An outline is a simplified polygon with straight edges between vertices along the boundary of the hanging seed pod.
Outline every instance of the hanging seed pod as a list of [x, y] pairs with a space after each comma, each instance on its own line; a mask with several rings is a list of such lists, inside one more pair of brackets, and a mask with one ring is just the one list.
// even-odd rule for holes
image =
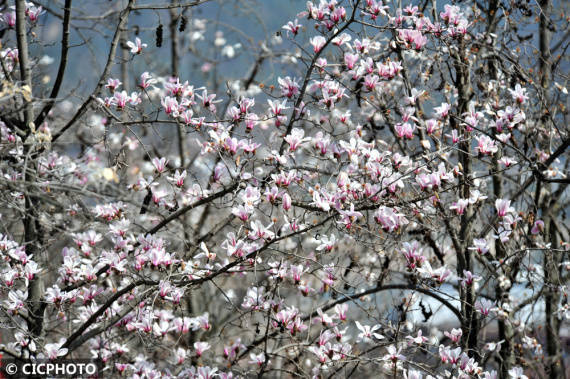
[[179, 32], [184, 32], [186, 28], [187, 22], [187, 17], [185, 16], [181, 16], [181, 19], [179, 27]]
[[163, 38], [163, 25], [161, 24], [160, 23], [156, 29], [156, 47], [160, 47], [159, 48], [162, 46]]

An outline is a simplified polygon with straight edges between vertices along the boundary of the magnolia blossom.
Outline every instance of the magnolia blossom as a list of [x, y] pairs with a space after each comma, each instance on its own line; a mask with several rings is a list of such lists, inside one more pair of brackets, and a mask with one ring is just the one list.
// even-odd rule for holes
[[299, 93], [299, 86], [298, 82], [294, 79], [292, 79], [288, 76], [284, 78], [278, 78], [278, 82], [280, 86], [282, 93], [282, 95], [288, 97], [286, 98], [291, 98]]
[[206, 342], [196, 342], [193, 344], [195, 351], [196, 355], [199, 357], [201, 357], [203, 353], [211, 348], [210, 344]]
[[484, 298], [482, 298], [476, 302], [475, 307], [479, 313], [480, 313], [484, 316], [488, 316], [490, 312], [494, 309], [494, 302]]
[[313, 47], [314, 52], [316, 53], [320, 52], [320, 51], [326, 43], [326, 39], [322, 36], [316, 36], [312, 38], [311, 37], [310, 42]]
[[69, 349], [65, 348], [61, 348], [61, 347], [65, 341], [65, 338], [62, 338], [59, 343], [51, 343], [47, 344], [44, 346], [44, 350], [48, 359], [53, 360], [66, 355]]
[[489, 251], [488, 244], [485, 238], [477, 239], [477, 238], [473, 240], [473, 242], [474, 246], [469, 247], [468, 249], [473, 250], [477, 250], [478, 253], [482, 255], [487, 254]]
[[395, 129], [397, 134], [399, 138], [405, 137], [409, 139], [413, 139], [413, 133], [415, 129], [416, 128], [414, 124], [412, 124], [405, 122], [407, 123], [401, 124], [399, 123], [395, 125]]
[[481, 135], [479, 136], [475, 136], [475, 138], [478, 142], [478, 144], [476, 148], [475, 148], [480, 154], [487, 155], [496, 153], [498, 150], [497, 146], [495, 146], [495, 142], [489, 137], [485, 135]]
[[400, 353], [402, 349], [401, 347], [397, 348], [393, 345], [391, 345], [387, 347], [387, 354], [381, 359], [388, 361], [389, 361], [395, 364], [397, 361], [401, 361], [405, 360], [406, 357]]
[[434, 110], [435, 111], [438, 118], [441, 119], [446, 118], [448, 115], [451, 108], [451, 105], [447, 103], [442, 103], [439, 107], [435, 107]]
[[456, 214], [461, 215], [462, 215], [469, 204], [469, 199], [458, 199], [457, 201], [453, 202], [453, 204], [448, 209], [455, 210]]
[[424, 336], [422, 330], [418, 330], [417, 335], [416, 337], [410, 336], [412, 335], [406, 336], [406, 340], [407, 339], [409, 344], [415, 344], [420, 345], [428, 341], [428, 338]]
[[160, 173], [164, 172], [168, 163], [168, 160], [164, 157], [160, 157], [162, 158], [155, 157], [154, 159], [153, 157], [152, 163], [154, 166], [157, 172]]
[[290, 32], [294, 35], [297, 35], [302, 25], [298, 23], [298, 19], [293, 20], [295, 21], [290, 21], [285, 25], [282, 28]]
[[288, 193], [284, 193], [282, 197], [282, 205], [284, 210], [286, 211], [290, 209], [292, 205], [291, 198], [289, 194]]
[[[50, 60], [41, 56], [44, 42], [36, 21], [45, 10], [29, 1], [14, 3], [27, 9], [21, 20], [6, 1], [0, 19], [5, 32], [0, 53], [3, 97], [0, 127], [0, 175], [4, 187], [0, 217], [0, 238], [0, 309], [7, 329], [15, 332], [2, 348], [3, 354], [52, 359], [88, 357], [102, 361], [109, 375], [132, 377], [224, 378], [290, 375], [318, 378], [354, 372], [364, 377], [388, 375], [417, 379], [429, 376], [495, 378], [500, 374], [485, 369], [501, 366], [504, 375], [524, 379], [524, 370], [513, 366], [534, 355], [536, 372], [551, 372], [561, 352], [543, 352], [538, 339], [553, 317], [544, 317], [545, 287], [563, 299], [547, 308], [562, 321], [570, 319], [565, 282], [550, 279], [540, 255], [553, 249], [560, 258], [555, 268], [565, 271], [570, 265], [563, 253], [570, 245], [545, 233], [545, 222], [560, 223], [557, 213], [545, 221], [538, 219], [565, 201], [564, 196], [536, 203], [520, 194], [529, 175], [542, 173], [546, 190], [556, 194], [564, 188], [566, 163], [564, 134], [550, 124], [565, 117], [556, 103], [565, 99], [561, 83], [537, 91], [524, 88], [519, 74], [528, 76], [529, 49], [517, 50], [514, 42], [507, 45], [522, 67], [513, 71], [504, 54], [490, 56], [482, 49], [516, 39], [513, 27], [521, 15], [511, 11], [510, 20], [492, 33], [473, 4], [439, 4], [437, 15], [415, 3], [390, 5], [387, 0], [312, 0], [280, 29], [290, 38], [268, 37], [245, 53], [256, 64], [243, 80], [229, 78], [239, 46], [230, 25], [210, 22], [197, 8], [190, 18], [174, 7], [172, 23], [182, 41], [180, 73], [192, 73], [189, 78], [151, 74], [151, 68], [161, 66], [164, 51], [153, 49], [153, 57], [138, 37], [126, 43], [133, 59], [118, 61], [134, 81], [128, 84], [106, 73], [96, 107], [73, 107], [85, 91], [61, 90], [58, 102], [41, 104], [50, 83], [40, 68]], [[512, 326], [516, 349], [506, 352], [503, 337], [489, 339], [485, 326]], [[454, 312], [460, 317], [452, 326], [434, 306], [438, 299], [477, 313]], [[22, 26], [31, 43], [27, 63], [16, 48], [23, 43], [12, 28]], [[49, 3], [75, 26], [76, 13]], [[29, 64], [33, 94], [18, 66]], [[163, 24], [152, 30], [141, 29], [141, 35], [155, 34], [160, 46]], [[564, 17], [550, 17], [556, 30], [563, 30]], [[560, 66], [552, 65], [552, 80], [562, 78]], [[498, 71], [484, 69], [489, 58], [495, 61]], [[513, 353], [513, 359], [497, 362], [503, 353]], [[34, 120], [27, 120], [25, 108], [34, 109]], [[256, 75], [273, 68], [277, 75]], [[99, 57], [115, 64], [116, 57]], [[94, 22], [95, 35], [103, 24]]]
[[514, 208], [510, 206], [511, 202], [510, 200], [502, 199], [497, 199], [495, 202], [495, 206], [497, 211], [497, 215], [500, 217], [504, 217], [508, 213], [515, 212]]
[[336, 236], [332, 233], [330, 237], [326, 236], [321, 236], [320, 240], [320, 244], [316, 248], [317, 251], [325, 250], [325, 251], [329, 252], [334, 248], [336, 241]]
[[140, 82], [139, 80], [138, 86], [143, 89], [146, 89], [153, 85], [157, 83], [157, 80], [152, 77], [148, 72], [143, 72], [140, 77]]
[[520, 84], [516, 84], [514, 91], [513, 89], [509, 89], [510, 94], [517, 103], [522, 104], [527, 100], [528, 100], [528, 96], [525, 94], [526, 90], [527, 89], [522, 88]]
[[461, 329], [457, 329], [453, 328], [450, 332], [445, 331], [444, 334], [446, 337], [450, 338], [451, 341], [455, 343], [458, 343], [460, 340], [462, 335], [462, 331]]
[[266, 362], [265, 354], [263, 353], [258, 354], [250, 353], [250, 361], [247, 363], [254, 364], [261, 366]]
[[355, 323], [360, 332], [357, 341], [362, 342], [373, 342], [373, 337], [379, 340], [386, 338], [381, 334], [374, 332], [382, 327], [379, 325], [370, 326], [368, 325], [363, 325], [359, 322], [355, 320]]
[[289, 151], [294, 151], [303, 143], [312, 139], [308, 137], [304, 137], [305, 131], [302, 129], [294, 128], [291, 132], [291, 134], [285, 137], [284, 140], [289, 143], [290, 146]]
[[142, 51], [142, 49], [147, 47], [147, 44], [143, 43], [140, 39], [141, 38], [135, 37], [135, 42], [129, 41], [126, 42], [128, 48], [130, 48], [131, 53], [136, 54], [140, 54]]
[[525, 375], [524, 374], [524, 369], [521, 367], [517, 366], [508, 371], [510, 378], [515, 379], [527, 379], [529, 378]]
[[534, 235], [541, 233], [544, 231], [544, 221], [540, 220], [536, 220], [531, 230], [531, 233]]
[[3, 14], [0, 14], [0, 16], [2, 16], [1, 20], [10, 28], [14, 28], [16, 24], [16, 12], [14, 11], [10, 11]]
[[110, 78], [107, 80], [107, 84], [104, 86], [107, 88], [112, 92], [116, 92], [114, 91], [123, 83], [118, 79]]

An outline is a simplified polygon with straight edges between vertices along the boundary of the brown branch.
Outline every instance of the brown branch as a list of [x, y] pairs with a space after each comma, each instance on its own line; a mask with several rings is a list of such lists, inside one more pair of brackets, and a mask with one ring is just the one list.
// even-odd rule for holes
[[[294, 105], [292, 115], [287, 127], [286, 131], [283, 135], [287, 135], [291, 132], [294, 122], [298, 120], [295, 116], [295, 109], [299, 108], [300, 105], [303, 100], [305, 93], [317, 60], [332, 41], [335, 38], [343, 32], [355, 19], [356, 11], [357, 11], [360, 0], [358, 0], [353, 6], [353, 8], [351, 16], [344, 25], [340, 28], [331, 36], [327, 39], [325, 43], [317, 53], [313, 57], [306, 74], [301, 88], [299, 92], [299, 95]], [[281, 145], [279, 150], [279, 154], [282, 154], [287, 144], [284, 140]]]
[[42, 123], [49, 113], [55, 103], [55, 100], [59, 93], [68, 61], [70, 26], [71, 12], [72, 0], [66, 0], [64, 7], [63, 30], [61, 46], [61, 52], [60, 54], [61, 58], [55, 82], [49, 97], [49, 99], [40, 112], [34, 122], [38, 126]]
[[72, 335], [67, 338], [65, 342], [60, 348], [66, 348], [70, 347], [74, 340], [81, 336], [82, 333], [97, 320], [97, 318], [103, 314], [115, 301], [125, 294], [132, 290], [136, 287], [143, 284], [148, 283], [144, 280], [140, 280], [142, 281], [133, 282], [122, 289], [118, 291], [112, 296], [95, 312], [75, 331]]
[[[173, 213], [153, 228], [146, 232], [148, 234], [154, 234], [156, 233], [169, 223], [190, 210], [219, 198], [232, 191], [238, 187], [238, 183], [235, 184], [225, 189], [210, 196], [197, 201]], [[83, 282], [76, 283], [68, 286], [62, 289], [62, 291], [67, 292], [80, 287], [88, 282], [83, 281]], [[97, 277], [105, 272], [109, 269], [110, 265], [106, 265], [97, 271], [96, 275]], [[136, 242], [135, 247], [140, 243]]]
[[122, 11], [119, 19], [119, 23], [116, 29], [111, 43], [111, 47], [109, 53], [106, 64], [95, 89], [92, 93], [79, 108], [78, 110], [66, 125], [52, 136], [52, 142], [54, 142], [62, 136], [70, 127], [74, 125], [77, 120], [85, 114], [91, 102], [103, 87], [106, 79], [111, 69], [115, 57], [118, 44], [123, 30], [126, 24], [129, 15], [134, 6], [135, 0], [129, 0], [127, 7]]
[[[320, 308], [322, 312], [324, 312], [335, 307], [336, 305], [358, 300], [360, 297], [388, 290], [408, 290], [420, 292], [437, 300], [449, 309], [457, 318], [462, 325], [463, 323], [463, 317], [460, 311], [456, 308], [448, 301], [439, 295], [425, 288], [417, 287], [411, 284], [392, 284], [388, 285], [377, 286], [362, 292], [358, 293], [353, 296], [347, 296], [341, 299], [335, 301], [325, 306]], [[254, 348], [265, 341], [266, 337], [265, 336], [252, 342], [240, 355], [237, 359], [238, 360], [242, 358]], [[317, 310], [308, 315], [303, 317], [302, 320], [306, 321], [318, 315]], [[278, 335], [279, 331], [275, 331], [267, 336], [268, 339]]]
[[184, 8], [196, 6], [212, 1], [213, 0], [196, 0], [191, 2], [178, 4], [173, 4], [151, 5], [143, 5], [137, 6], [132, 8], [132, 10], [161, 10], [179, 8]]
[[[29, 65], [29, 59], [28, 44], [26, 32], [26, 4], [25, 0], [16, 0], [16, 28], [18, 52], [18, 56], [20, 68], [21, 80], [28, 88], [31, 99], [32, 93], [31, 71]], [[25, 109], [24, 112], [24, 124], [29, 134], [32, 130], [33, 126], [31, 125], [33, 118], [33, 110], [31, 102], [24, 98]]]

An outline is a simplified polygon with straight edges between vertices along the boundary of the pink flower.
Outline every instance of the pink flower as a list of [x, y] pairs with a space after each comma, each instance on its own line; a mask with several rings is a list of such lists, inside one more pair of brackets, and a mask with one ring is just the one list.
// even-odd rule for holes
[[164, 109], [164, 112], [168, 115], [172, 115], [173, 117], [177, 117], [179, 113], [178, 114], [179, 105], [177, 100], [173, 97], [165, 96], [167, 97], [165, 97], [161, 99], [161, 103]]
[[193, 344], [197, 356], [200, 357], [202, 356], [203, 352], [210, 349], [211, 347], [209, 343], [205, 342], [195, 342], [194, 345]]
[[364, 87], [369, 91], [373, 91], [376, 87], [378, 84], [380, 80], [378, 76], [376, 75], [366, 75], [364, 79]]
[[2, 21], [7, 24], [9, 28], [14, 28], [14, 27], [16, 23], [16, 15], [15, 11], [12, 11], [2, 14]]
[[438, 118], [441, 119], [446, 118], [448, 115], [451, 108], [451, 105], [447, 103], [442, 103], [439, 107], [435, 107], [434, 109]]
[[334, 248], [336, 241], [336, 237], [333, 233], [330, 237], [326, 236], [321, 236], [320, 241], [320, 245], [315, 249], [318, 251], [324, 250], [329, 252]]
[[427, 38], [421, 32], [417, 30], [405, 29], [398, 30], [400, 39], [405, 43], [407, 47], [412, 47], [412, 43], [415, 50], [421, 50], [425, 46], [427, 42]]
[[472, 285], [475, 282], [479, 281], [482, 278], [478, 277], [480, 276], [474, 275], [469, 271], [465, 270], [463, 271], [464, 277], [465, 278], [461, 279], [463, 287], [464, 286]]
[[399, 360], [405, 360], [405, 356], [401, 355], [400, 353], [402, 348], [401, 347], [397, 349], [394, 345], [387, 346], [387, 350], [388, 354], [386, 354], [383, 358], [383, 360], [392, 361], [390, 362], [395, 363]]
[[43, 347], [46, 353], [48, 359], [53, 360], [57, 359], [59, 357], [67, 355], [68, 349], [64, 348], [61, 348], [61, 347], [65, 341], [65, 339], [61, 339], [59, 343], [53, 343], [47, 344]]
[[482, 238], [483, 239], [474, 239], [473, 242], [474, 246], [467, 248], [471, 250], [476, 250], [479, 254], [483, 255], [489, 252], [489, 250], [486, 239]]
[[253, 208], [246, 205], [240, 205], [238, 206], [233, 208], [232, 210], [232, 214], [234, 215], [244, 222], [246, 222], [249, 218], [250, 214], [254, 213], [253, 212]]
[[359, 58], [358, 54], [356, 54], [346, 53], [344, 56], [344, 63], [349, 70], [352, 70], [354, 67]]
[[291, 198], [289, 194], [287, 193], [285, 193], [282, 197], [282, 205], [284, 210], [286, 211], [290, 209], [292, 204], [291, 203]]
[[304, 129], [294, 128], [291, 132], [291, 134], [285, 137], [284, 140], [290, 145], [289, 150], [291, 152], [295, 151], [301, 144], [307, 141], [311, 140], [312, 139], [308, 137], [304, 137], [305, 132]]
[[440, 15], [441, 19], [446, 22], [452, 24], [456, 24], [461, 14], [460, 9], [458, 6], [446, 4], [445, 6], [444, 4], [444, 12], [441, 12]]
[[338, 222], [341, 223], [345, 225], [348, 230], [352, 225], [358, 218], [362, 217], [362, 213], [354, 210], [354, 203], [351, 203], [350, 209], [345, 211], [346, 210], [339, 210], [338, 213], [342, 216], [342, 220]]
[[294, 35], [294, 36], [298, 34], [298, 32], [302, 26], [302, 25], [299, 24], [297, 19], [293, 20], [295, 21], [290, 21], [285, 25], [281, 28], [286, 30]]
[[26, 3], [26, 12], [25, 12], [31, 22], [33, 23], [37, 21], [40, 15], [44, 14], [46, 11], [40, 6], [35, 6], [34, 4], [30, 3]]
[[346, 314], [348, 310], [348, 304], [337, 304], [334, 309], [337, 314], [338, 319], [342, 321], [344, 321], [347, 319], [347, 315]]
[[348, 46], [348, 42], [350, 42], [352, 38], [349, 34], [345, 33], [342, 33], [341, 35], [334, 38], [333, 37], [332, 43], [337, 46], [342, 46], [343, 44], [347, 44]]
[[288, 109], [290, 108], [286, 106], [286, 100], [283, 100], [280, 104], [278, 101], [274, 101], [267, 99], [270, 109], [270, 110], [273, 116], [279, 116], [281, 115], [283, 110]]
[[508, 213], [514, 212], [515, 210], [514, 208], [510, 206], [511, 202], [510, 200], [502, 199], [497, 199], [495, 202], [495, 206], [499, 217], [503, 217]]
[[182, 187], [184, 185], [184, 181], [187, 175], [186, 169], [181, 172], [178, 171], [180, 170], [176, 170], [173, 176], [169, 176], [167, 179], [172, 182], [178, 187]]
[[291, 265], [289, 269], [290, 269], [291, 278], [295, 284], [299, 284], [302, 274], [306, 271], [303, 267], [302, 265]]
[[498, 162], [508, 168], [509, 167], [516, 164], [517, 162], [515, 159], [505, 156], [498, 160]]
[[355, 323], [360, 332], [357, 339], [358, 342], [362, 341], [363, 342], [373, 342], [373, 337], [379, 340], [386, 338], [384, 336], [380, 334], [375, 332], [377, 330], [381, 328], [381, 326], [379, 325], [370, 326], [368, 325], [361, 325], [357, 320]]
[[452, 134], [446, 134], [446, 136], [451, 138], [452, 139], [452, 143], [455, 144], [459, 142], [460, 138], [456, 129], [453, 129], [451, 133]]
[[395, 125], [395, 130], [399, 138], [405, 137], [409, 139], [412, 139], [415, 128], [415, 124], [411, 124], [407, 122], [403, 124], [399, 123]]
[[324, 72], [324, 68], [326, 67], [328, 63], [326, 58], [320, 57], [320, 59], [319, 57], [315, 63], [315, 67], [319, 68], [320, 70], [320, 72]]
[[179, 347], [174, 354], [175, 358], [176, 364], [181, 365], [185, 360], [187, 355], [187, 351], [183, 348]]
[[140, 54], [142, 51], [142, 49], [147, 47], [147, 44], [142, 43], [140, 39], [141, 38], [136, 37], [134, 44], [132, 41], [127, 41], [127, 47], [129, 47], [132, 54]]
[[494, 305], [495, 304], [491, 301], [487, 299], [483, 298], [483, 299], [476, 301], [475, 306], [477, 311], [480, 313], [484, 316], [488, 316]]
[[292, 79], [288, 76], [284, 78], [284, 79], [280, 77], [278, 78], [278, 82], [280, 86], [282, 93], [281, 92], [282, 95], [288, 97], [286, 98], [291, 98], [299, 93], [299, 85], [295, 79]]
[[313, 47], [314, 52], [317, 53], [321, 50], [326, 43], [326, 39], [322, 36], [316, 36], [312, 38], [311, 37], [310, 42]]
[[495, 145], [495, 141], [493, 140], [489, 137], [485, 135], [481, 135], [479, 136], [475, 136], [475, 138], [478, 142], [478, 146], [475, 148], [479, 153], [484, 155], [493, 154], [497, 152], [498, 150], [497, 146]]
[[450, 208], [448, 209], [455, 210], [457, 215], [462, 215], [469, 204], [469, 200], [467, 199], [458, 199], [457, 201], [452, 203], [452, 206], [448, 207]]
[[255, 126], [259, 121], [258, 122], [259, 118], [256, 113], [249, 113], [245, 115], [246, 132], [252, 132]]
[[390, 7], [383, 5], [383, 1], [379, 1], [373, 0], [375, 1], [367, 1], [368, 10], [369, 10], [371, 18], [374, 20], [380, 15], [386, 16], [387, 15], [386, 10]]
[[143, 74], [141, 74], [140, 79], [138, 86], [143, 89], [146, 89], [157, 82], [155, 78], [154, 80], [151, 75], [147, 72], [143, 72]]
[[315, 317], [314, 322], [316, 323], [320, 323], [324, 326], [333, 326], [335, 325], [333, 317], [332, 317], [325, 313], [319, 308], [317, 309], [318, 317]]
[[160, 158], [156, 157], [152, 159], [152, 163], [154, 166], [157, 172], [160, 173], [164, 172], [168, 163], [168, 160], [164, 157]]
[[266, 240], [270, 240], [274, 238], [275, 234], [269, 229], [273, 226], [273, 222], [268, 225], [264, 227], [260, 220], [256, 220], [251, 222], [251, 231], [248, 235], [250, 239], [255, 240], [262, 239]]
[[416, 6], [408, 5], [405, 9], [404, 7], [404, 12], [409, 14], [410, 16], [414, 16], [418, 11], [419, 10], [418, 6]]
[[123, 109], [126, 105], [126, 103], [130, 100], [126, 91], [120, 91], [122, 92], [115, 91], [113, 97], [111, 100], [111, 104], [115, 104], [118, 109]]
[[264, 364], [266, 359], [264, 353], [257, 354], [257, 355], [253, 353], [250, 353], [250, 359], [248, 362], [248, 363], [257, 365], [260, 367]]
[[457, 343], [458, 343], [461, 338], [462, 334], [462, 330], [460, 329], [452, 329], [451, 332], [444, 331], [444, 335], [451, 339], [452, 342]]
[[112, 92], [113, 92], [123, 83], [118, 79], [109, 78], [106, 85], [104, 86], [107, 88]]
[[161, 280], [159, 284], [159, 296], [163, 297], [162, 298], [166, 297], [169, 292], [171, 291], [172, 287], [171, 283], [170, 282]]
[[518, 102], [519, 104], [523, 104], [528, 98], [529, 97], [525, 95], [526, 89], [522, 88], [520, 84], [516, 84], [515, 89], [509, 89], [509, 91], [514, 100]]
[[201, 95], [197, 94], [195, 95], [202, 100], [202, 104], [204, 108], [209, 110], [210, 112], [214, 113], [216, 112], [216, 108], [215, 104], [220, 102], [222, 101], [221, 99], [217, 100], [213, 100], [215, 99], [217, 95], [215, 94], [210, 94], [209, 96], [206, 89], [204, 89]]
[[544, 221], [540, 220], [536, 220], [531, 230], [531, 233], [534, 235], [541, 233], [544, 231]]
[[517, 366], [508, 371], [510, 378], [517, 379], [527, 379], [529, 378], [525, 375], [524, 374], [524, 369], [521, 367]]
[[406, 337], [406, 338], [409, 342], [410, 345], [414, 343], [420, 345], [428, 341], [428, 340], [429, 339], [422, 335], [422, 331], [421, 328], [418, 332], [416, 337], [411, 336], [411, 335]]

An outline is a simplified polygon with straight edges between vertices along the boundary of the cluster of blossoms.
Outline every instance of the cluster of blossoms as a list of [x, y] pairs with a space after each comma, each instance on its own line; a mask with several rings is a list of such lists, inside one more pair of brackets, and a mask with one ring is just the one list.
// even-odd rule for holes
[[[46, 13], [42, 6], [39, 6], [31, 2], [24, 2], [25, 6], [25, 13], [27, 20], [31, 23], [35, 23], [38, 21], [39, 17]], [[10, 6], [9, 11], [4, 13], [0, 13], [0, 21], [4, 23], [8, 28], [15, 28], [16, 22], [16, 15], [15, 6]]]
[[[344, 8], [350, 2], [323, 0], [313, 3], [282, 27], [306, 55], [296, 61], [308, 64], [300, 78], [287, 71], [270, 86], [261, 85], [255, 90], [228, 85], [228, 99], [219, 98], [209, 85], [198, 87], [180, 77], [163, 77], [143, 71], [133, 88], [124, 88], [120, 79], [106, 77], [98, 83], [108, 93], [98, 98], [96, 113], [77, 134], [98, 136], [78, 155], [50, 145], [53, 113], [29, 137], [8, 120], [0, 121], [1, 175], [12, 212], [27, 211], [22, 242], [16, 242], [19, 229], [9, 226], [0, 237], [3, 296], [0, 307], [19, 331], [5, 347], [15, 355], [54, 359], [80, 356], [83, 344], [115, 374], [143, 377], [228, 378], [296, 369], [315, 379], [336, 374], [347, 367], [369, 366], [391, 375], [421, 379], [425, 373], [459, 377], [496, 378], [498, 368], [488, 358], [493, 354], [505, 362], [501, 348], [514, 350], [510, 341], [478, 341], [478, 333], [494, 321], [514, 328], [509, 338], [520, 342], [525, 353], [542, 351], [540, 340], [531, 336], [532, 329], [513, 318], [520, 309], [511, 290], [526, 286], [541, 294], [547, 275], [532, 259], [522, 259], [525, 250], [547, 251], [553, 245], [544, 229], [555, 228], [547, 211], [533, 215], [514, 187], [495, 185], [521, 165], [536, 173], [529, 177], [521, 170], [520, 179], [559, 178], [555, 168], [531, 166], [516, 140], [532, 132], [528, 122], [530, 89], [496, 77], [475, 97], [465, 74], [482, 43], [469, 32], [476, 15], [456, 5], [446, 5], [435, 20], [421, 13], [416, 5], [398, 9], [380, 0], [359, 1], [354, 9]], [[19, 50], [11, 47], [0, 52], [5, 73], [17, 74]], [[231, 60], [239, 44], [229, 45], [219, 30], [212, 43], [218, 54]], [[138, 37], [126, 43], [132, 61], [141, 62], [149, 46]], [[197, 19], [185, 37], [193, 44], [203, 40], [207, 26]], [[158, 142], [165, 127], [178, 131], [178, 151]], [[43, 11], [42, 7], [26, 2], [26, 18], [31, 28]], [[424, 337], [435, 317], [459, 319]], [[430, 72], [445, 59], [451, 71], [435, 80]], [[536, 162], [551, 165], [550, 153], [536, 146]], [[426, 352], [435, 361], [433, 370], [415, 362]], [[568, 305], [557, 299], [554, 313], [568, 316]], [[505, 372], [514, 377], [524, 377], [523, 369], [511, 364]], [[36, 330], [37, 312], [47, 315], [43, 333]], [[14, 11], [1, 16], [10, 29], [16, 24]], [[52, 325], [66, 325], [68, 329], [52, 332]], [[34, 186], [22, 186], [34, 174]], [[392, 291], [403, 291], [406, 296], [387, 295]], [[354, 32], [357, 21], [366, 32]], [[46, 290], [38, 293], [40, 279]], [[438, 310], [428, 304], [437, 300]]]

